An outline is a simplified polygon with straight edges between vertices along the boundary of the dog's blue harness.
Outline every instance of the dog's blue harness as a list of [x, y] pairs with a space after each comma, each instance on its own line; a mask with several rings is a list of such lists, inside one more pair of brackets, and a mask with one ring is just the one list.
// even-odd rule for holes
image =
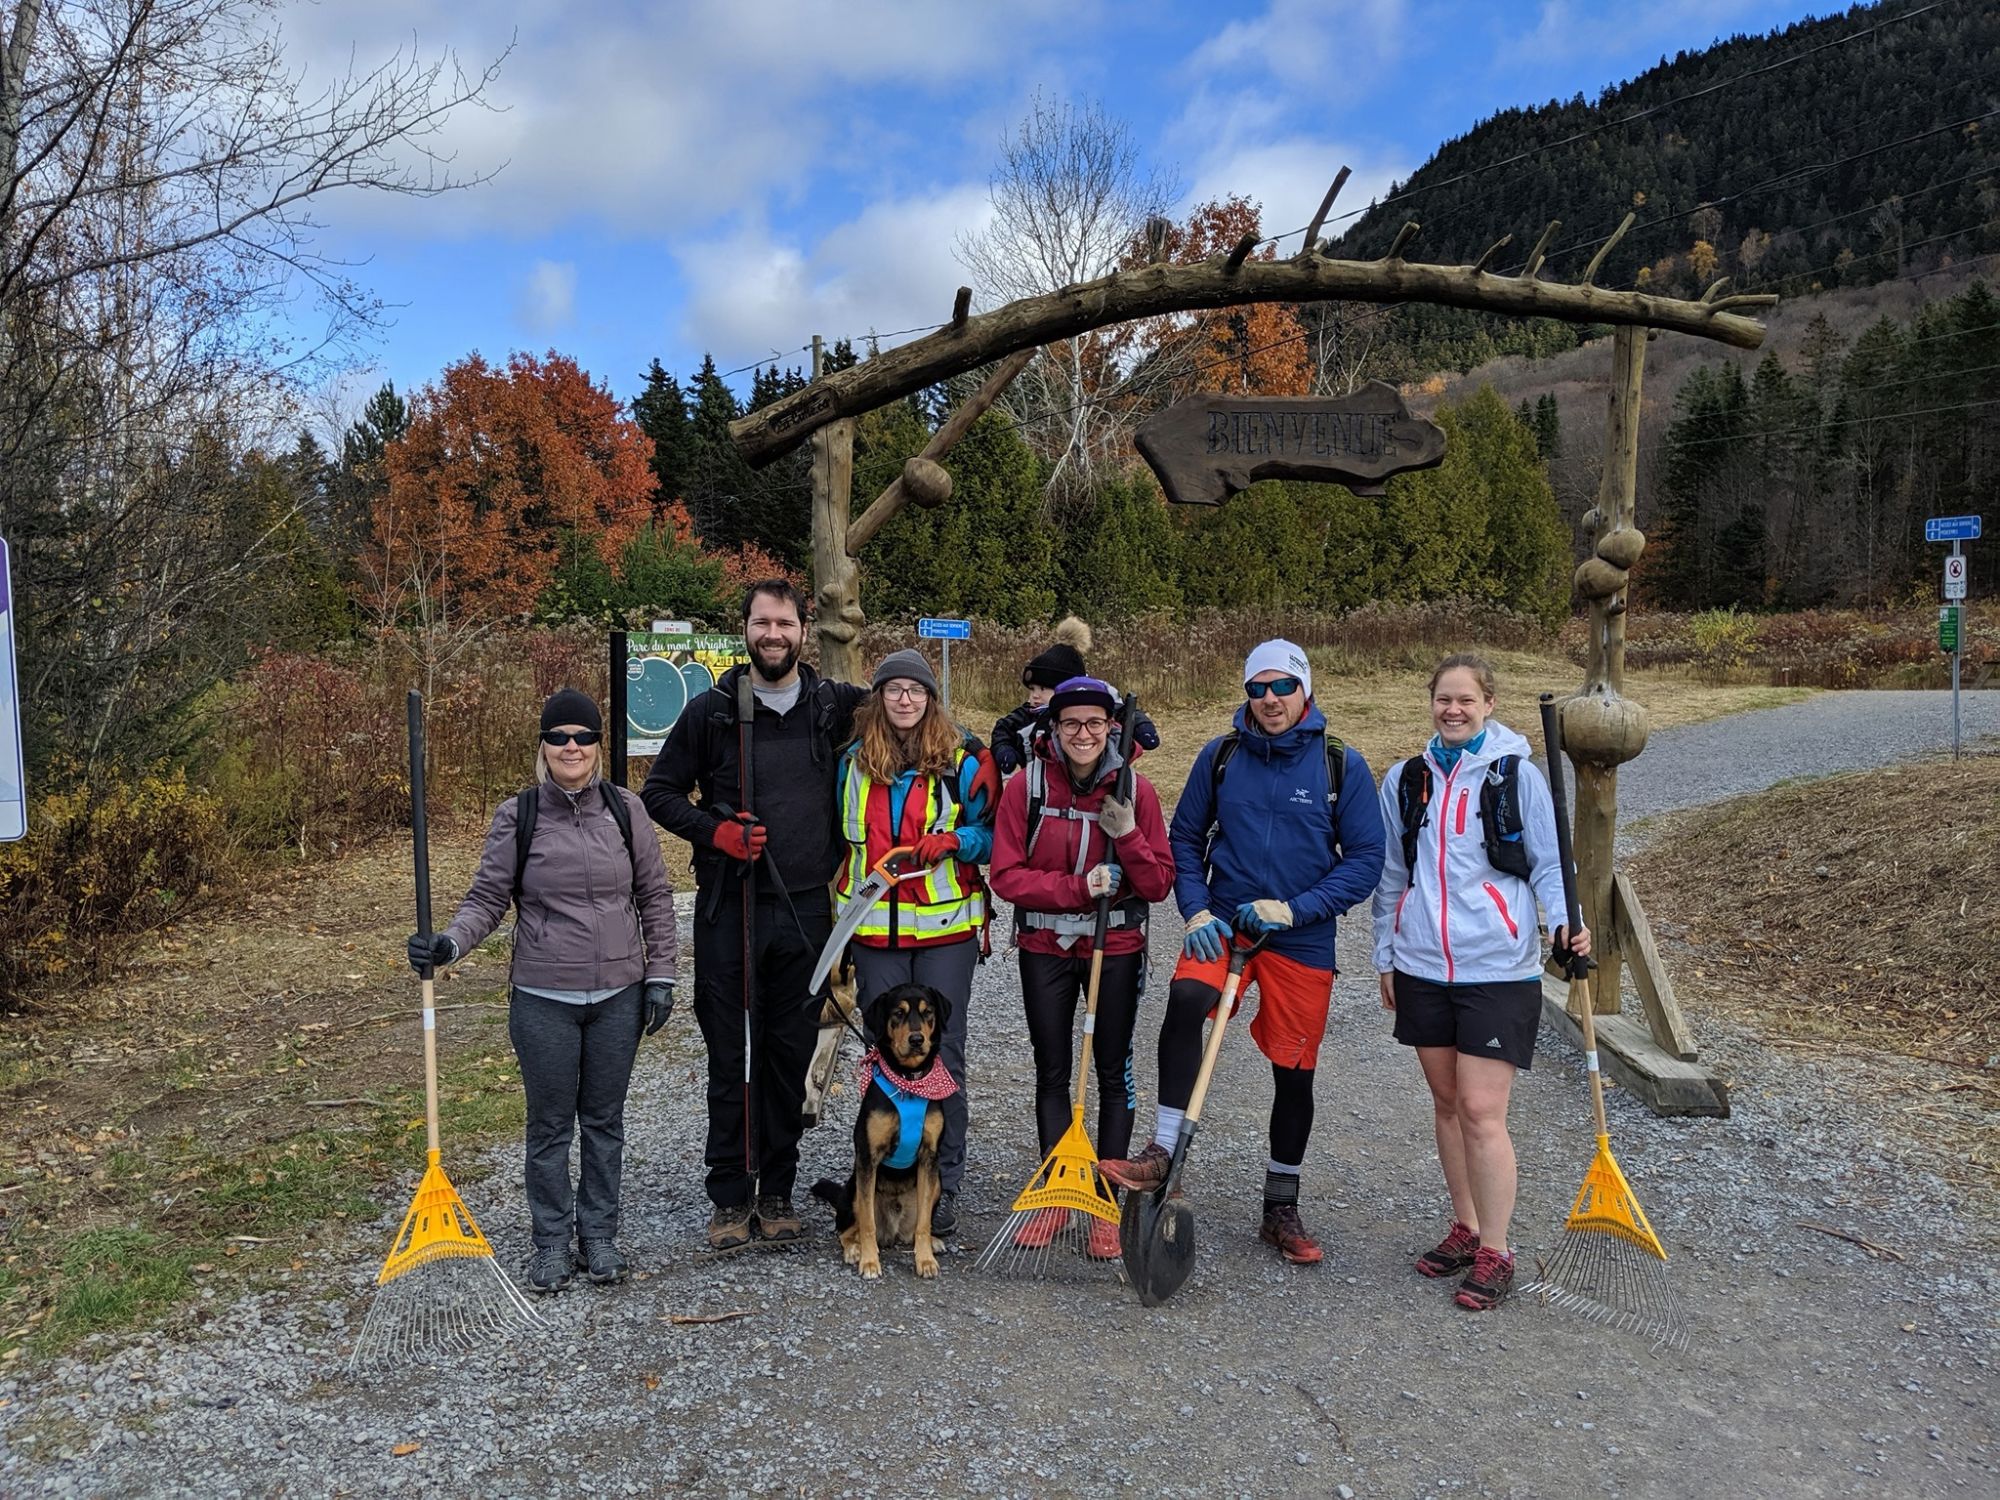
[[883, 1162], [884, 1166], [905, 1170], [914, 1164], [921, 1141], [927, 1109], [931, 1101], [901, 1088], [879, 1064], [875, 1070], [875, 1082], [895, 1107], [898, 1115], [898, 1130], [896, 1148]]

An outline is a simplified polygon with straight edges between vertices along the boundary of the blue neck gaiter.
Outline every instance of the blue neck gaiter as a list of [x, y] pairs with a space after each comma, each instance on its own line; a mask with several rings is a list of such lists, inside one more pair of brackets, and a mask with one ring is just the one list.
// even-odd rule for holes
[[1480, 732], [1462, 745], [1454, 747], [1446, 747], [1439, 736], [1434, 735], [1429, 743], [1428, 749], [1431, 756], [1448, 776], [1452, 773], [1460, 756], [1469, 751], [1476, 754], [1483, 746], [1486, 732], [1483, 728]]

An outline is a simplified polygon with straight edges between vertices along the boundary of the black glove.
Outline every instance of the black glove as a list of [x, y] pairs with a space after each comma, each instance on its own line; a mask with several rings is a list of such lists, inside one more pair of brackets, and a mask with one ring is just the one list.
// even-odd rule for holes
[[447, 967], [459, 956], [454, 942], [443, 933], [428, 935], [414, 932], [407, 941], [406, 950], [409, 963], [421, 974], [425, 970]]
[[671, 980], [649, 980], [644, 983], [642, 996], [644, 1033], [648, 1036], [655, 1034], [666, 1024], [672, 1013], [675, 1002], [675, 982]]

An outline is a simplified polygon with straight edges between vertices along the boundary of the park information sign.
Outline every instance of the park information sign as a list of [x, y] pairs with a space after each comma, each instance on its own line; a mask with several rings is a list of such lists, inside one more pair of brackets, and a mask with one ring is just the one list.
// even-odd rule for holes
[[1206, 394], [1178, 402], [1151, 416], [1135, 433], [1136, 446], [1158, 477], [1169, 501], [1214, 505], [1260, 481], [1270, 479], [1341, 483], [1358, 495], [1380, 496], [1388, 476], [1438, 466], [1445, 454], [1445, 435], [1432, 421], [1411, 415], [1398, 389], [1377, 380], [1346, 397], [1261, 397]]
[[712, 685], [730, 667], [748, 660], [742, 636], [679, 632], [627, 632], [626, 637], [625, 749], [629, 754], [656, 755], [687, 704]]
[[0, 538], [0, 842], [22, 839], [26, 831], [25, 784], [11, 600], [10, 565], [6, 541]]

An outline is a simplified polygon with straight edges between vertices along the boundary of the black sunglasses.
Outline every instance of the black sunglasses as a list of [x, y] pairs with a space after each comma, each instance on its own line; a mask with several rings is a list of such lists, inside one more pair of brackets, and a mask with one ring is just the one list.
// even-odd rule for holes
[[543, 743], [556, 748], [574, 743], [581, 746], [588, 747], [597, 745], [602, 738], [601, 731], [584, 729], [575, 731], [557, 730], [541, 731], [540, 738]]
[[1252, 681], [1245, 683], [1246, 695], [1253, 700], [1260, 700], [1269, 693], [1274, 693], [1280, 697], [1287, 697], [1300, 690], [1303, 685], [1302, 679], [1295, 676], [1283, 676], [1266, 682]]

